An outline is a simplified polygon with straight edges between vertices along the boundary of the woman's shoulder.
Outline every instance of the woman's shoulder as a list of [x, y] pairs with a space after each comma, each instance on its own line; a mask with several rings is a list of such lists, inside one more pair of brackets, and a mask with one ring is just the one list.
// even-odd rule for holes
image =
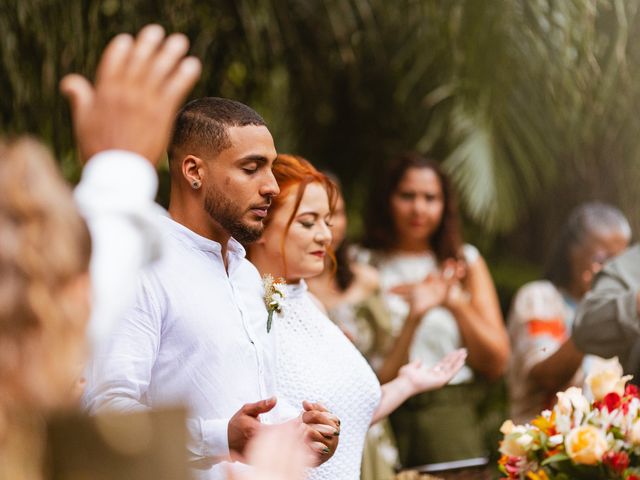
[[476, 263], [482, 256], [479, 250], [475, 246], [471, 244], [465, 243], [461, 248], [461, 254], [464, 259], [468, 265], [472, 265]]
[[517, 292], [512, 305], [512, 317], [516, 316], [523, 321], [527, 321], [533, 317], [540, 320], [549, 319], [556, 319], [564, 315], [565, 305], [562, 295], [558, 289], [548, 280], [536, 280], [523, 285]]

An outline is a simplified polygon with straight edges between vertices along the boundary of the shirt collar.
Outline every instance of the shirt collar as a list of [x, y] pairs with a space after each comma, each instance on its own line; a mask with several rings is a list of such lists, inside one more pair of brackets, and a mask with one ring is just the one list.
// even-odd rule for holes
[[[188, 246], [195, 249], [220, 255], [222, 248], [220, 243], [202, 236], [193, 231], [169, 217], [161, 217], [163, 225], [167, 228], [169, 234]], [[227, 249], [229, 257], [244, 258], [246, 254], [244, 247], [237, 241], [231, 237], [227, 245]]]

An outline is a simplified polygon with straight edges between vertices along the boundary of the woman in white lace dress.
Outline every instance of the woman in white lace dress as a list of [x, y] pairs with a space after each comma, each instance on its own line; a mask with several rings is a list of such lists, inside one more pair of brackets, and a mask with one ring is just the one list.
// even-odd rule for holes
[[[277, 370], [278, 390], [288, 401], [301, 403], [305, 399], [312, 399], [322, 404], [341, 419], [340, 444], [333, 457], [321, 466], [311, 470], [309, 479], [354, 480], [359, 479], [361, 459], [366, 432], [371, 424], [384, 417], [412, 395], [444, 386], [462, 366], [467, 352], [460, 350], [453, 353], [431, 368], [426, 368], [416, 361], [401, 368], [397, 377], [381, 387], [375, 375], [366, 361], [345, 335], [328, 318], [317, 301], [309, 294], [304, 280], [322, 272], [331, 236], [329, 225], [335, 189], [331, 181], [305, 160], [294, 156], [280, 155], [273, 168], [282, 193], [274, 199], [265, 222], [266, 227], [262, 238], [250, 247], [249, 257], [262, 274], [284, 279], [287, 283], [280, 313], [274, 316], [271, 333], [277, 336], [278, 356]], [[420, 297], [424, 310], [430, 307], [428, 290]]]

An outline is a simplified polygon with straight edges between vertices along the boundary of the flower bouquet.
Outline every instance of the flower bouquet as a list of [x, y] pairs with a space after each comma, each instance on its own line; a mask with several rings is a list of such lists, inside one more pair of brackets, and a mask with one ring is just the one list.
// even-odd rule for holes
[[516, 426], [508, 419], [501, 428], [504, 437], [500, 445], [501, 458], [498, 466], [507, 479], [552, 480], [586, 479], [593, 480], [640, 480], [640, 397], [637, 387], [627, 383], [631, 376], [623, 376], [621, 366], [616, 359], [604, 362], [588, 376], [585, 382], [590, 392], [586, 397], [580, 388], [573, 387], [557, 394], [557, 402], [552, 410], [545, 410], [529, 424]]

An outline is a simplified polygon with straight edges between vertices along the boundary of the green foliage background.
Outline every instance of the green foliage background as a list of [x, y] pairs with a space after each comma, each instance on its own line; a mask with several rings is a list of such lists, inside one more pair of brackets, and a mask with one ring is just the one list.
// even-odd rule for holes
[[382, 165], [397, 152], [411, 148], [435, 153], [453, 178], [461, 197], [469, 242], [478, 244], [488, 257], [505, 302], [516, 287], [537, 274], [554, 233], [575, 204], [595, 197], [623, 207], [638, 232], [640, 220], [635, 208], [639, 201], [640, 29], [637, 0], [102, 0], [0, 0], [0, 133], [31, 132], [44, 138], [53, 148], [66, 175], [73, 181], [78, 175], [66, 104], [57, 91], [58, 80], [67, 72], [92, 73], [104, 44], [119, 31], [135, 32], [144, 24], [157, 21], [170, 31], [183, 31], [192, 41], [192, 53], [202, 59], [205, 71], [192, 96], [217, 95], [239, 99], [255, 107], [268, 120], [279, 150], [302, 154], [321, 166], [335, 171], [343, 180], [351, 213], [351, 231], [358, 233], [369, 186]]

